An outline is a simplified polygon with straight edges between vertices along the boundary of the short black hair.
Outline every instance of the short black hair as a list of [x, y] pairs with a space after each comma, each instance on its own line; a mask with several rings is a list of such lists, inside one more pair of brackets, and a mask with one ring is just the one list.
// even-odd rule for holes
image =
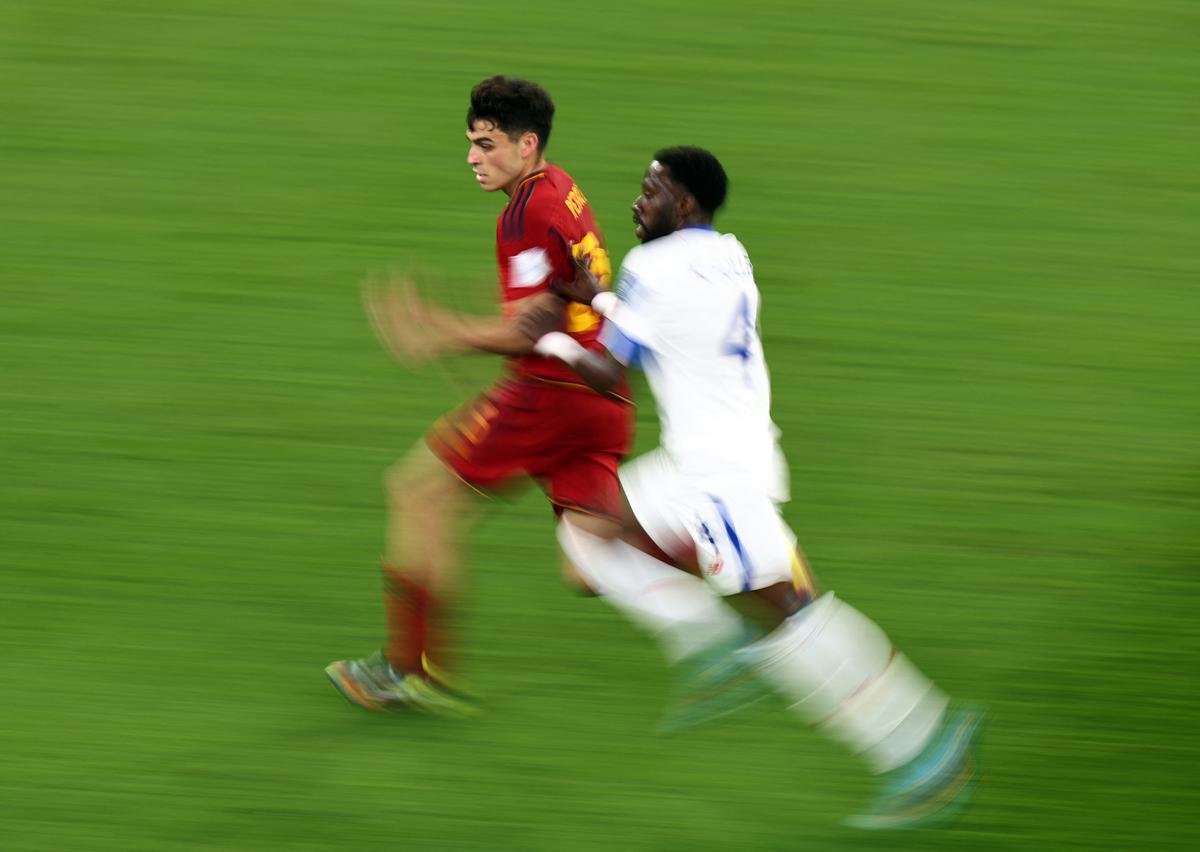
[[537, 84], [526, 80], [495, 75], [480, 82], [472, 89], [469, 108], [466, 118], [467, 129], [472, 130], [476, 121], [490, 121], [514, 140], [529, 130], [539, 135], [539, 151], [544, 151], [550, 136], [555, 106], [547, 91]]
[[670, 170], [671, 178], [685, 188], [696, 200], [701, 208], [711, 217], [724, 203], [727, 194], [728, 180], [722, 165], [712, 153], [702, 148], [691, 146], [677, 146], [659, 150], [653, 158]]

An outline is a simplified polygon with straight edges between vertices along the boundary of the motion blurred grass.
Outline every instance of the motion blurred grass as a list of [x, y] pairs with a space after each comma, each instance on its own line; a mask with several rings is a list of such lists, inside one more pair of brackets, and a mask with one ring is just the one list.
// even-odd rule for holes
[[[0, 846], [6, 850], [336, 850], [383, 844], [412, 850], [1183, 849], [1200, 846], [1197, 812], [1197, 344], [1200, 184], [1195, 156], [1198, 11], [1190, 2], [771, 2], [512, 7], [485, 3], [9, 0], [0, 7], [0, 459], [0, 565], [4, 614], [0, 621]], [[465, 310], [487, 310], [493, 295], [493, 226], [500, 199], [480, 193], [466, 174], [463, 118], [469, 85], [497, 70], [540, 79], [560, 104], [551, 150], [588, 192], [618, 257], [631, 243], [627, 208], [651, 151], [681, 142], [711, 146], [730, 169], [734, 192], [721, 224], [749, 246], [765, 296], [764, 331], [797, 495], [787, 514], [826, 583], [884, 623], [902, 647], [952, 692], [984, 701], [993, 712], [978, 807], [951, 831], [865, 838], [837, 826], [870, 792], [861, 767], [771, 705], [725, 726], [670, 740], [651, 732], [669, 687], [655, 650], [597, 601], [575, 598], [559, 585], [548, 509], [533, 493], [501, 509], [473, 536], [463, 664], [491, 707], [477, 723], [368, 717], [342, 704], [320, 674], [326, 661], [371, 650], [380, 637], [376, 566], [382, 523], [381, 472], [435, 417], [496, 372], [485, 358], [407, 374], [386, 362], [361, 319], [356, 286], [365, 270], [395, 262], [429, 269], [435, 296]], [[652, 410], [644, 405], [642, 445], [654, 443]]]

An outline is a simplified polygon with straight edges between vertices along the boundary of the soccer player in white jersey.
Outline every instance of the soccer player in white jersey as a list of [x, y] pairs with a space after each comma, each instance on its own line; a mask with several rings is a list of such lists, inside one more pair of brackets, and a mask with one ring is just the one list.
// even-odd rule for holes
[[[601, 337], [607, 356], [588, 351], [557, 331], [553, 309], [530, 313], [524, 326], [539, 352], [565, 361], [589, 384], [602, 392], [619, 382], [626, 367], [641, 366], [654, 396], [661, 421], [661, 447], [622, 467], [620, 476], [627, 507], [623, 530], [607, 540], [568, 522], [559, 529], [564, 550], [595, 587], [636, 622], [661, 634], [676, 659], [713, 644], [695, 634], [714, 634], [727, 641], [742, 620], [732, 609], [716, 610], [702, 599], [723, 596], [766, 633], [735, 652], [802, 715], [859, 755], [883, 778], [876, 803], [850, 823], [863, 828], [912, 827], [948, 817], [964, 805], [975, 778], [974, 746], [981, 715], [955, 705], [892, 645], [878, 625], [829, 592], [817, 597], [778, 507], [787, 500], [787, 474], [770, 413], [770, 384], [757, 327], [759, 295], [747, 253], [735, 236], [716, 232], [711, 223], [727, 192], [726, 173], [711, 152], [682, 146], [657, 152], [646, 172], [632, 212], [641, 244], [624, 258], [617, 293], [605, 292], [581, 264], [574, 282], [556, 284], [559, 295], [591, 306], [607, 318]], [[663, 562], [664, 555], [673, 565], [696, 572], [708, 580], [702, 594], [679, 579], [695, 581]], [[673, 582], [679, 597], [663, 596], [660, 589]], [[670, 617], [688, 608], [696, 617]]]

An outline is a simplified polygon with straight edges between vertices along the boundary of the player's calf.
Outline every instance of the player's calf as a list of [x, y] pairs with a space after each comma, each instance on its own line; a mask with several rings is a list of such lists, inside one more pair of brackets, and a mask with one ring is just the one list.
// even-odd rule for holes
[[908, 763], [920, 754], [941, 723], [948, 698], [894, 647], [878, 625], [828, 592], [787, 620], [764, 639], [746, 648], [743, 655], [781, 694], [792, 701], [791, 708], [864, 759], [878, 773], [888, 772]]

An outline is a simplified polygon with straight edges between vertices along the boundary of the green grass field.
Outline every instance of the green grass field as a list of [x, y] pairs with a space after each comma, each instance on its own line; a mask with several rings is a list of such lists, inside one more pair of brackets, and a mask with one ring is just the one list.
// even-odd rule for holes
[[[14, 852], [393, 849], [564, 852], [831, 849], [1191, 849], [1200, 847], [1198, 684], [1200, 195], [1199, 10], [1187, 0], [1062, 0], [657, 4], [503, 6], [469, 0], [445, 6], [386, 0], [6, 0], [0, 7], [0, 647], [0, 848]], [[653, 646], [603, 605], [562, 588], [547, 505], [533, 492], [499, 507], [469, 540], [473, 580], [463, 619], [463, 665], [490, 708], [478, 722], [373, 717], [345, 705], [321, 674], [328, 660], [369, 652], [381, 639], [377, 568], [384, 514], [380, 474], [442, 412], [497, 372], [486, 357], [405, 373], [378, 349], [362, 316], [356, 288], [365, 271], [396, 262], [429, 270], [431, 295], [462, 310], [489, 311], [494, 294], [493, 223], [502, 199], [479, 192], [466, 169], [463, 118], [470, 85], [498, 70], [541, 80], [560, 105], [550, 153], [580, 180], [619, 258], [633, 242], [627, 209], [652, 150], [681, 142], [712, 147], [730, 170], [733, 195], [720, 223], [749, 247], [764, 295], [763, 329], [796, 497], [786, 513], [825, 583], [883, 623], [903, 649], [952, 692], [991, 709], [978, 805], [953, 829], [887, 837], [858, 835], [838, 825], [872, 790], [864, 769], [770, 703], [724, 725], [671, 739], [653, 733], [670, 682]], [[643, 394], [641, 446], [655, 442], [653, 408]]]

